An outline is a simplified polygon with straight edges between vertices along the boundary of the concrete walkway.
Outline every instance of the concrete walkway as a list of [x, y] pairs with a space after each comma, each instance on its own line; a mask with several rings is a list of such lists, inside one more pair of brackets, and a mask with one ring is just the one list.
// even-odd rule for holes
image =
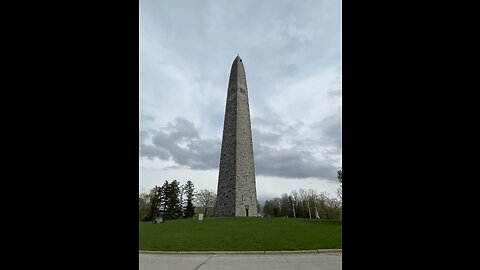
[[139, 257], [140, 270], [221, 270], [225, 269], [230, 270], [253, 270], [257, 269], [266, 270], [288, 270], [292, 269], [305, 270], [340, 270], [342, 267], [342, 253], [337, 251], [311, 252], [290, 252], [260, 253], [256, 252], [250, 253], [231, 253], [226, 252], [206, 253], [170, 253], [140, 252]]

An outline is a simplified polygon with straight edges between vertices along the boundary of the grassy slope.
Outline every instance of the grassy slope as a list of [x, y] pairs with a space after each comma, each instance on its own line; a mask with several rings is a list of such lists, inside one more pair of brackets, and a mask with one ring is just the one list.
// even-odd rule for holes
[[206, 218], [201, 225], [196, 219], [171, 220], [163, 224], [154, 224], [150, 222], [140, 222], [140, 250], [189, 251], [240, 250], [292, 250], [336, 248], [342, 248], [342, 221], [324, 220], [269, 218], [231, 218]]

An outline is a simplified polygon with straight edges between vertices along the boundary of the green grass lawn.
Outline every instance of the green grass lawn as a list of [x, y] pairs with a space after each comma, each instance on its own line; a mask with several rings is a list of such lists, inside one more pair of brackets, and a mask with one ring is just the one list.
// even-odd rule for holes
[[201, 224], [195, 219], [170, 220], [162, 224], [155, 224], [151, 222], [139, 222], [139, 250], [186, 251], [248, 251], [295, 250], [324, 249], [342, 248], [342, 221], [336, 220], [327, 220], [280, 218], [213, 217], [204, 219]]

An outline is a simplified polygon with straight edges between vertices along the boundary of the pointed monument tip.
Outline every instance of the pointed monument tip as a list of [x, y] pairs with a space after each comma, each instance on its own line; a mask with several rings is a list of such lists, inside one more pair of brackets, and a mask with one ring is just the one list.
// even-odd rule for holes
[[240, 60], [238, 61], [242, 62], [242, 60], [239, 55], [239, 53], [237, 53], [237, 55], [234, 61]]

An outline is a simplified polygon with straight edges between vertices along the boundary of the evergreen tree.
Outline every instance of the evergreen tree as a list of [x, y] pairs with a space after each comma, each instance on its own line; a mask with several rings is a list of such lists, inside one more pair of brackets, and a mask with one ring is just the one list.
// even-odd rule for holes
[[175, 194], [177, 199], [174, 205], [172, 206], [174, 207], [175, 219], [180, 218], [183, 216], [183, 200], [182, 202], [183, 194], [183, 188], [178, 181], [175, 180], [171, 183], [175, 185], [174, 188]]
[[161, 188], [160, 187], [161, 191], [159, 194], [160, 201], [159, 210], [159, 216], [160, 216], [164, 219], [165, 212], [167, 208], [168, 199], [166, 195], [169, 184], [168, 181], [165, 181]]
[[195, 210], [193, 205], [194, 193], [194, 186], [192, 182], [188, 180], [185, 186], [185, 193], [187, 198], [186, 201], [186, 205], [184, 213], [184, 217], [186, 218], [193, 217], [195, 213]]
[[150, 192], [148, 196], [150, 200], [150, 209], [149, 213], [145, 219], [146, 220], [153, 220], [161, 215], [161, 209], [163, 197], [163, 187], [161, 187], [155, 186]]
[[164, 220], [175, 219], [176, 219], [182, 215], [182, 209], [180, 199], [180, 191], [179, 182], [175, 180], [169, 184], [166, 181], [166, 188], [164, 191], [165, 202], [164, 205], [164, 211], [163, 216]]

